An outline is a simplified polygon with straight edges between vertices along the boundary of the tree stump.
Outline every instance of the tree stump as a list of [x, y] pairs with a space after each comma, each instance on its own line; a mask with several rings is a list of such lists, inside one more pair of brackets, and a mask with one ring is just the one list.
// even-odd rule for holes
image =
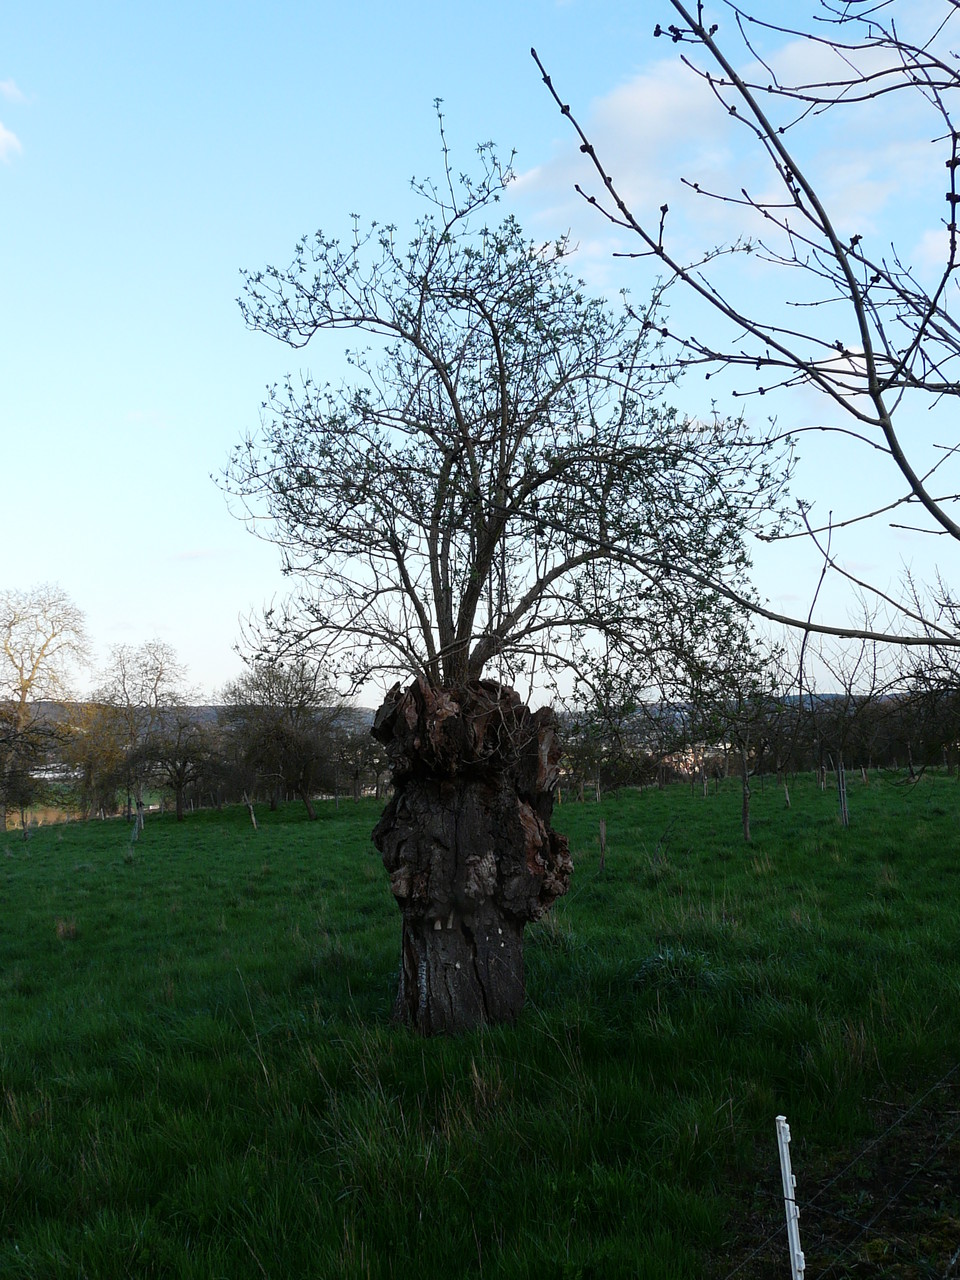
[[532, 714], [514, 691], [493, 681], [480, 681], [458, 688], [433, 688], [421, 678], [404, 690], [395, 685], [377, 714], [372, 733], [388, 749], [395, 792], [373, 834], [402, 914], [401, 962], [394, 1016], [425, 1035], [460, 1032], [485, 1023], [513, 1022], [524, 1003], [523, 929], [567, 890], [572, 867], [566, 839], [550, 829], [550, 821], [561, 753], [554, 714], [547, 707]]

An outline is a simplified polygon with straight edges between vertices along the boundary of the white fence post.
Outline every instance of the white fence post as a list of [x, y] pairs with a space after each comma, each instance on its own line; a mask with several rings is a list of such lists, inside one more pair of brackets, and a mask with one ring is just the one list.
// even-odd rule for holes
[[805, 1269], [805, 1258], [800, 1246], [798, 1221], [799, 1217], [799, 1210], [796, 1199], [796, 1177], [792, 1174], [789, 1147], [791, 1138], [790, 1129], [785, 1117], [781, 1115], [776, 1118], [777, 1132], [785, 1207], [792, 1280], [803, 1280]]

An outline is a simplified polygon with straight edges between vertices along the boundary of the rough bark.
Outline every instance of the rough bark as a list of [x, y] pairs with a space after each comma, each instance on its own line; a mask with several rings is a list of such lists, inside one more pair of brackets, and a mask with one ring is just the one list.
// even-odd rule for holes
[[567, 889], [572, 866], [565, 838], [550, 829], [560, 753], [555, 717], [547, 708], [532, 714], [514, 691], [489, 680], [454, 689], [435, 688], [420, 679], [405, 690], [391, 689], [376, 718], [372, 734], [387, 747], [395, 792], [374, 832], [403, 919], [400, 972], [395, 1016], [424, 1034], [459, 1032], [483, 1024], [515, 1021], [524, 1003], [523, 928], [538, 917]]

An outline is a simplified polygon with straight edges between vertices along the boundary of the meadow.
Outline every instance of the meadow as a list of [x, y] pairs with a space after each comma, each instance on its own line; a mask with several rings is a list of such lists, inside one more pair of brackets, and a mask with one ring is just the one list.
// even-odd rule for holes
[[[889, 773], [849, 782], [850, 828], [839, 826], [835, 794], [804, 778], [791, 781], [791, 808], [771, 779], [754, 789], [751, 845], [743, 844], [736, 779], [705, 796], [681, 785], [559, 806], [554, 824], [569, 835], [576, 867], [571, 894], [527, 933], [528, 1005], [518, 1025], [426, 1041], [390, 1024], [400, 921], [369, 834], [380, 809], [373, 801], [319, 805], [319, 821], [307, 823], [302, 806], [259, 812], [255, 831], [244, 808], [151, 818], [135, 844], [125, 821], [71, 823], [0, 835], [0, 1277], [499, 1277], [679, 1280], [789, 1275], [774, 1117], [788, 1116], [809, 1276], [956, 1276], [960, 1242], [960, 784], [929, 773], [913, 786]], [[607, 827], [606, 867], [599, 868], [599, 818]]]

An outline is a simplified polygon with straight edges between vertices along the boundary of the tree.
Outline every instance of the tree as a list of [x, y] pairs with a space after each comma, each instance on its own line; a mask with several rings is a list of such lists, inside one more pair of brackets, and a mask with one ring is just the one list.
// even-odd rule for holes
[[372, 789], [378, 799], [381, 795], [382, 783], [388, 772], [388, 762], [384, 751], [380, 744], [372, 739], [368, 725], [353, 718], [353, 724], [348, 720], [337, 733], [335, 741], [338, 752], [338, 760], [350, 782], [352, 798], [357, 803], [365, 790]]
[[127, 817], [131, 816], [134, 801], [142, 805], [144, 788], [154, 762], [150, 752], [143, 748], [158, 734], [164, 710], [182, 706], [186, 700], [184, 689], [184, 670], [171, 646], [155, 639], [137, 646], [117, 645], [112, 648], [95, 700], [105, 708], [109, 708], [119, 720], [118, 730], [123, 746], [123, 785], [126, 791]]
[[236, 755], [253, 772], [256, 782], [267, 787], [272, 809], [290, 791], [303, 801], [310, 821], [317, 817], [312, 798], [324, 781], [329, 781], [333, 773], [332, 760], [337, 748], [332, 735], [344, 716], [345, 705], [328, 682], [318, 664], [302, 657], [281, 661], [250, 660], [246, 673], [225, 688], [221, 697], [220, 724], [230, 733]]
[[750, 779], [761, 766], [772, 705], [777, 693], [774, 681], [780, 664], [777, 651], [769, 652], [747, 625], [730, 626], [717, 640], [714, 650], [706, 659], [696, 654], [687, 669], [691, 702], [695, 712], [695, 736], [702, 741], [719, 742], [735, 752], [741, 783], [741, 825], [745, 843], [751, 840], [750, 812], [751, 796]]
[[127, 735], [125, 718], [119, 708], [94, 701], [85, 701], [73, 707], [67, 736], [61, 751], [61, 757], [69, 767], [77, 772], [76, 794], [80, 807], [87, 816], [98, 813], [104, 816], [117, 812], [117, 792], [126, 776]]
[[[956, 650], [932, 645], [927, 651], [912, 651], [909, 660], [900, 663], [897, 695], [887, 701], [885, 723], [881, 726], [887, 733], [887, 756], [897, 752], [905, 756], [912, 773], [914, 762], [950, 764], [951, 756], [955, 759], [960, 748], [960, 666]], [[924, 741], [928, 751], [927, 758], [922, 757]], [[960, 779], [960, 761], [957, 774]]]
[[0, 803], [1, 829], [5, 826], [7, 801], [24, 808], [30, 802], [35, 788], [34, 775], [57, 738], [57, 731], [41, 704], [45, 701], [61, 701], [68, 695], [68, 681], [73, 665], [86, 659], [86, 641], [83, 614], [59, 586], [44, 585], [28, 590], [0, 590]]
[[187, 794], [212, 777], [218, 763], [211, 727], [201, 723], [193, 709], [184, 705], [162, 706], [151, 730], [136, 753], [161, 782], [173, 793], [176, 821], [184, 821]]
[[619, 655], [607, 646], [581, 656], [574, 697], [564, 722], [565, 772], [582, 801], [586, 784], [595, 788], [598, 800], [602, 789], [640, 783], [655, 775], [662, 782], [664, 757], [676, 748], [676, 730], [669, 712], [661, 717], [667, 696], [659, 654], [648, 653], [649, 662], [641, 666], [638, 653]]
[[[414, 184], [428, 207], [404, 250], [394, 227], [375, 224], [343, 244], [320, 233], [298, 243], [292, 265], [247, 274], [242, 309], [248, 324], [299, 349], [322, 330], [361, 330], [377, 348], [350, 354], [358, 385], [338, 388], [288, 382], [268, 395], [261, 434], [236, 449], [226, 474], [227, 486], [282, 549], [285, 569], [302, 583], [294, 603], [272, 615], [268, 645], [287, 653], [308, 650], [356, 682], [379, 670], [415, 679], [406, 689], [393, 686], [372, 730], [391, 757], [395, 794], [375, 832], [404, 921], [397, 1014], [426, 1033], [515, 1018], [523, 1002], [522, 932], [567, 886], [571, 866], [565, 840], [549, 827], [560, 753], [553, 713], [528, 711], [509, 683], [570, 668], [598, 634], [626, 648], [643, 644], [671, 610], [722, 607], [722, 596], [703, 604], [698, 583], [711, 578], [731, 591], [745, 590], [744, 528], [762, 523], [778, 497], [783, 463], [738, 422], [686, 421], [658, 403], [663, 387], [654, 329], [589, 297], [566, 268], [568, 244], [531, 245], [512, 216], [493, 226], [486, 220], [512, 176], [489, 145], [480, 147], [480, 177], [454, 176], [446, 152], [443, 184]], [[697, 579], [693, 564], [714, 566]]]
[[[816, 525], [802, 507], [800, 534], [814, 538], [825, 564], [900, 618], [900, 627], [886, 631], [778, 614], [753, 602], [756, 613], [805, 630], [909, 645], [960, 644], [950, 607], [951, 595], [934, 594], [929, 608], [919, 610], [907, 591], [900, 600], [844, 569], [830, 543], [833, 530], [889, 516], [947, 539], [960, 540], [956, 483], [945, 478], [943, 468], [956, 454], [956, 444], [922, 450], [911, 427], [920, 408], [941, 407], [960, 393], [955, 374], [960, 338], [949, 300], [958, 265], [957, 217], [960, 132], [953, 124], [952, 94], [960, 85], [956, 60], [947, 43], [957, 6], [950, 0], [932, 8], [894, 1], [862, 7], [837, 0], [820, 0], [804, 27], [757, 17], [734, 0], [725, 0], [719, 11], [729, 19], [722, 26], [705, 18], [702, 5], [670, 0], [673, 21], [653, 31], [678, 47], [685, 66], [707, 86], [719, 109], [744, 130], [765, 170], [728, 190], [709, 189], [693, 175], [683, 180], [687, 189], [738, 214], [740, 233], [732, 242], [685, 257], [684, 236], [672, 237], [668, 202], [651, 219], [630, 207], [596, 149], [532, 50], [551, 95], [574, 128], [603, 185], [600, 195], [578, 189], [612, 224], [635, 235], [642, 245], [634, 256], [654, 262], [664, 291], [679, 287], [722, 324], [698, 326], [692, 336], [663, 323], [660, 332], [673, 343], [676, 367], [740, 375], [734, 395], [762, 395], [806, 386], [820, 391], [839, 418], [826, 426], [883, 455], [899, 488], [892, 501]], [[845, 134], [857, 141], [884, 137], [892, 112], [917, 123], [918, 139], [933, 138], [930, 166], [945, 175], [946, 198], [933, 208], [921, 206], [924, 219], [914, 231], [918, 242], [935, 222], [941, 228], [939, 266], [931, 275], [903, 259], [881, 230], [850, 225], [850, 211], [829, 199], [830, 178], [816, 169], [817, 142]], [[744, 272], [728, 271], [730, 261], [747, 256], [767, 266], [763, 287], [744, 287]], [[771, 35], [792, 41], [788, 57], [775, 66], [762, 41]], [[797, 66], [809, 70], [809, 79], [790, 77]]]
[[881, 728], [880, 710], [896, 690], [896, 673], [891, 668], [891, 652], [865, 640], [842, 643], [821, 639], [814, 649], [814, 661], [825, 678], [827, 692], [817, 692], [808, 679], [801, 706], [814, 728], [821, 782], [825, 786], [826, 766], [835, 771], [841, 823], [848, 827], [849, 817], [846, 789], [846, 769], [857, 761], [863, 770], [870, 763], [873, 749]]

